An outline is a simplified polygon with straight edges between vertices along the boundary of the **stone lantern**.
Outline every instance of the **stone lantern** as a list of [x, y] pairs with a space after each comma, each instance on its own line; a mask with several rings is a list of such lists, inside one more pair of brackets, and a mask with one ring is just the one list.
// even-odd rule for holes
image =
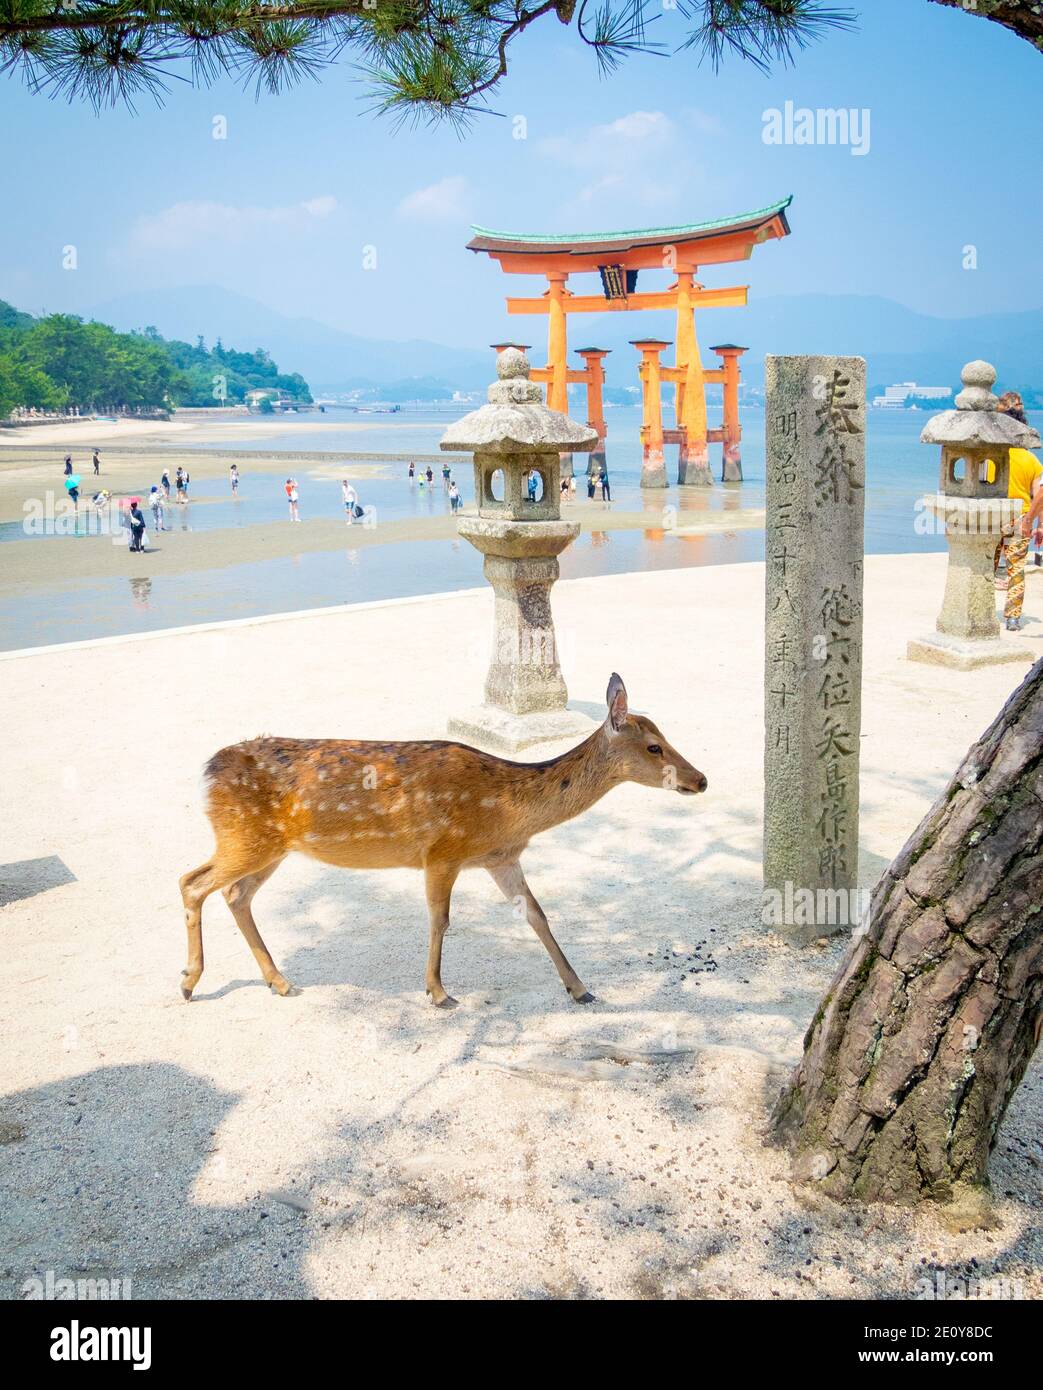
[[[595, 726], [587, 717], [567, 709], [567, 689], [560, 669], [549, 590], [559, 577], [558, 556], [579, 534], [579, 524], [560, 520], [561, 454], [594, 449], [598, 433], [543, 405], [541, 387], [529, 380], [529, 364], [524, 352], [514, 345], [505, 347], [497, 356], [497, 381], [488, 389], [488, 403], [449, 427], [439, 445], [445, 451], [473, 452], [477, 516], [461, 516], [457, 530], [484, 555], [484, 573], [496, 595], [494, 647], [481, 707], [448, 721], [450, 734], [509, 753], [557, 738], [584, 736]], [[528, 485], [534, 474], [537, 486], [535, 500]]]
[[932, 417], [921, 434], [921, 443], [941, 445], [940, 492], [922, 498], [923, 509], [944, 521], [949, 557], [945, 592], [935, 634], [908, 642], [908, 658], [966, 670], [993, 663], [1028, 659], [1032, 653], [1001, 638], [995, 598], [994, 554], [1004, 529], [1022, 513], [1022, 501], [1008, 498], [1010, 448], [1040, 446], [1039, 433], [997, 409], [998, 401], [990, 389], [996, 379], [996, 370], [983, 360], [966, 364], [961, 375], [964, 388], [956, 397], [956, 408]]

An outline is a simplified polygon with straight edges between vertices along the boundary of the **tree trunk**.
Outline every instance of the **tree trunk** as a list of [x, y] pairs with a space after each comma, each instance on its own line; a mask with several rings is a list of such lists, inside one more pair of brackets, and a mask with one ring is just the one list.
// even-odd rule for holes
[[804, 1055], [775, 1108], [774, 1134], [795, 1148], [797, 1176], [817, 1180], [830, 1196], [899, 1202], [972, 1198], [987, 1186], [987, 1160], [1001, 1121], [1038, 1041], [1043, 1003], [1043, 659], [1035, 665], [984, 736], [970, 749], [948, 786], [881, 879], [873, 894], [868, 927], [861, 928], [805, 1036]]

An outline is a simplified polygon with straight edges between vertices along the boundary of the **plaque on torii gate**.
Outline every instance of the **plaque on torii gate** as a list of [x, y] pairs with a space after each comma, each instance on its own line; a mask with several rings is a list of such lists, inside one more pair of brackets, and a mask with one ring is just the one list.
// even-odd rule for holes
[[[587, 384], [588, 424], [599, 430], [599, 450], [604, 444], [603, 419], [594, 420], [594, 391], [600, 393], [603, 376], [599, 359], [589, 360], [585, 349], [583, 372], [568, 366], [568, 318], [569, 314], [669, 310], [676, 314], [675, 363], [671, 366], [651, 362], [643, 344], [661, 340], [641, 340], [642, 379], [654, 378], [655, 391], [643, 390], [643, 486], [667, 486], [662, 443], [678, 443], [678, 483], [700, 485], [711, 484], [708, 443], [723, 443], [723, 481], [741, 481], [738, 405], [739, 355], [745, 350], [729, 343], [713, 349], [721, 359], [720, 368], [704, 369], [695, 328], [695, 309], [746, 305], [747, 286], [707, 288], [695, 277], [701, 267], [748, 260], [755, 246], [790, 234], [786, 211], [791, 199], [737, 217], [628, 232], [546, 236], [500, 232], [477, 226], [467, 248], [497, 261], [506, 273], [544, 276], [547, 292], [535, 298], [507, 297], [509, 314], [544, 315], [548, 318], [548, 366], [533, 371], [530, 379], [546, 383], [548, 407], [566, 414], [568, 384], [576, 381]], [[724, 387], [724, 421], [721, 429], [708, 429], [705, 388], [708, 380]], [[677, 278], [665, 290], [637, 290], [639, 271], [666, 271]], [[662, 429], [661, 385], [675, 386], [676, 430]], [[568, 289], [569, 276], [597, 272], [602, 293], [578, 294]]]

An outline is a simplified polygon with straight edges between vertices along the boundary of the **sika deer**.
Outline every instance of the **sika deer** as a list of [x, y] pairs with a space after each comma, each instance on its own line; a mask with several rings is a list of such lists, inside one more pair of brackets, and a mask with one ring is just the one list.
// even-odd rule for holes
[[442, 941], [448, 925], [451, 891], [462, 868], [484, 867], [508, 900], [524, 899], [527, 919], [551, 957], [572, 1000], [589, 1004], [593, 998], [567, 961], [525, 879], [519, 860], [531, 836], [584, 812], [614, 786], [627, 781], [693, 794], [706, 790], [706, 777], [673, 749], [650, 719], [629, 713], [624, 683], [613, 673], [607, 691], [608, 714], [604, 724], [584, 742], [559, 757], [536, 764], [513, 763], [458, 743], [443, 741], [385, 743], [264, 738], [221, 749], [206, 765], [208, 812], [217, 840], [212, 858], [180, 879], [188, 932], [188, 967], [183, 973], [182, 995], [189, 1001], [203, 971], [201, 912], [206, 897], [221, 889], [269, 987], [282, 996], [294, 992], [269, 955], [251, 914], [252, 897], [292, 850], [346, 868], [412, 867], [424, 870], [431, 928], [425, 987], [434, 1004], [445, 1009], [456, 1004], [443, 987], [440, 973]]

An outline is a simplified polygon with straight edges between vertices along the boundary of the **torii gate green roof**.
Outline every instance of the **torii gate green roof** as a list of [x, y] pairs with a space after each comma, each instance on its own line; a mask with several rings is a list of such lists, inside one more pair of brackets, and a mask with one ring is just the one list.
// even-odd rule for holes
[[622, 251], [638, 246], [651, 246], [755, 228], [777, 218], [781, 218], [785, 235], [790, 231], [784, 213], [793, 200], [791, 195], [782, 201], [754, 211], [704, 222], [623, 231], [562, 234], [534, 234], [497, 231], [479, 226], [471, 226], [475, 235], [466, 248], [478, 252], [546, 252], [566, 250], [576, 254], [584, 254], [600, 250]]

